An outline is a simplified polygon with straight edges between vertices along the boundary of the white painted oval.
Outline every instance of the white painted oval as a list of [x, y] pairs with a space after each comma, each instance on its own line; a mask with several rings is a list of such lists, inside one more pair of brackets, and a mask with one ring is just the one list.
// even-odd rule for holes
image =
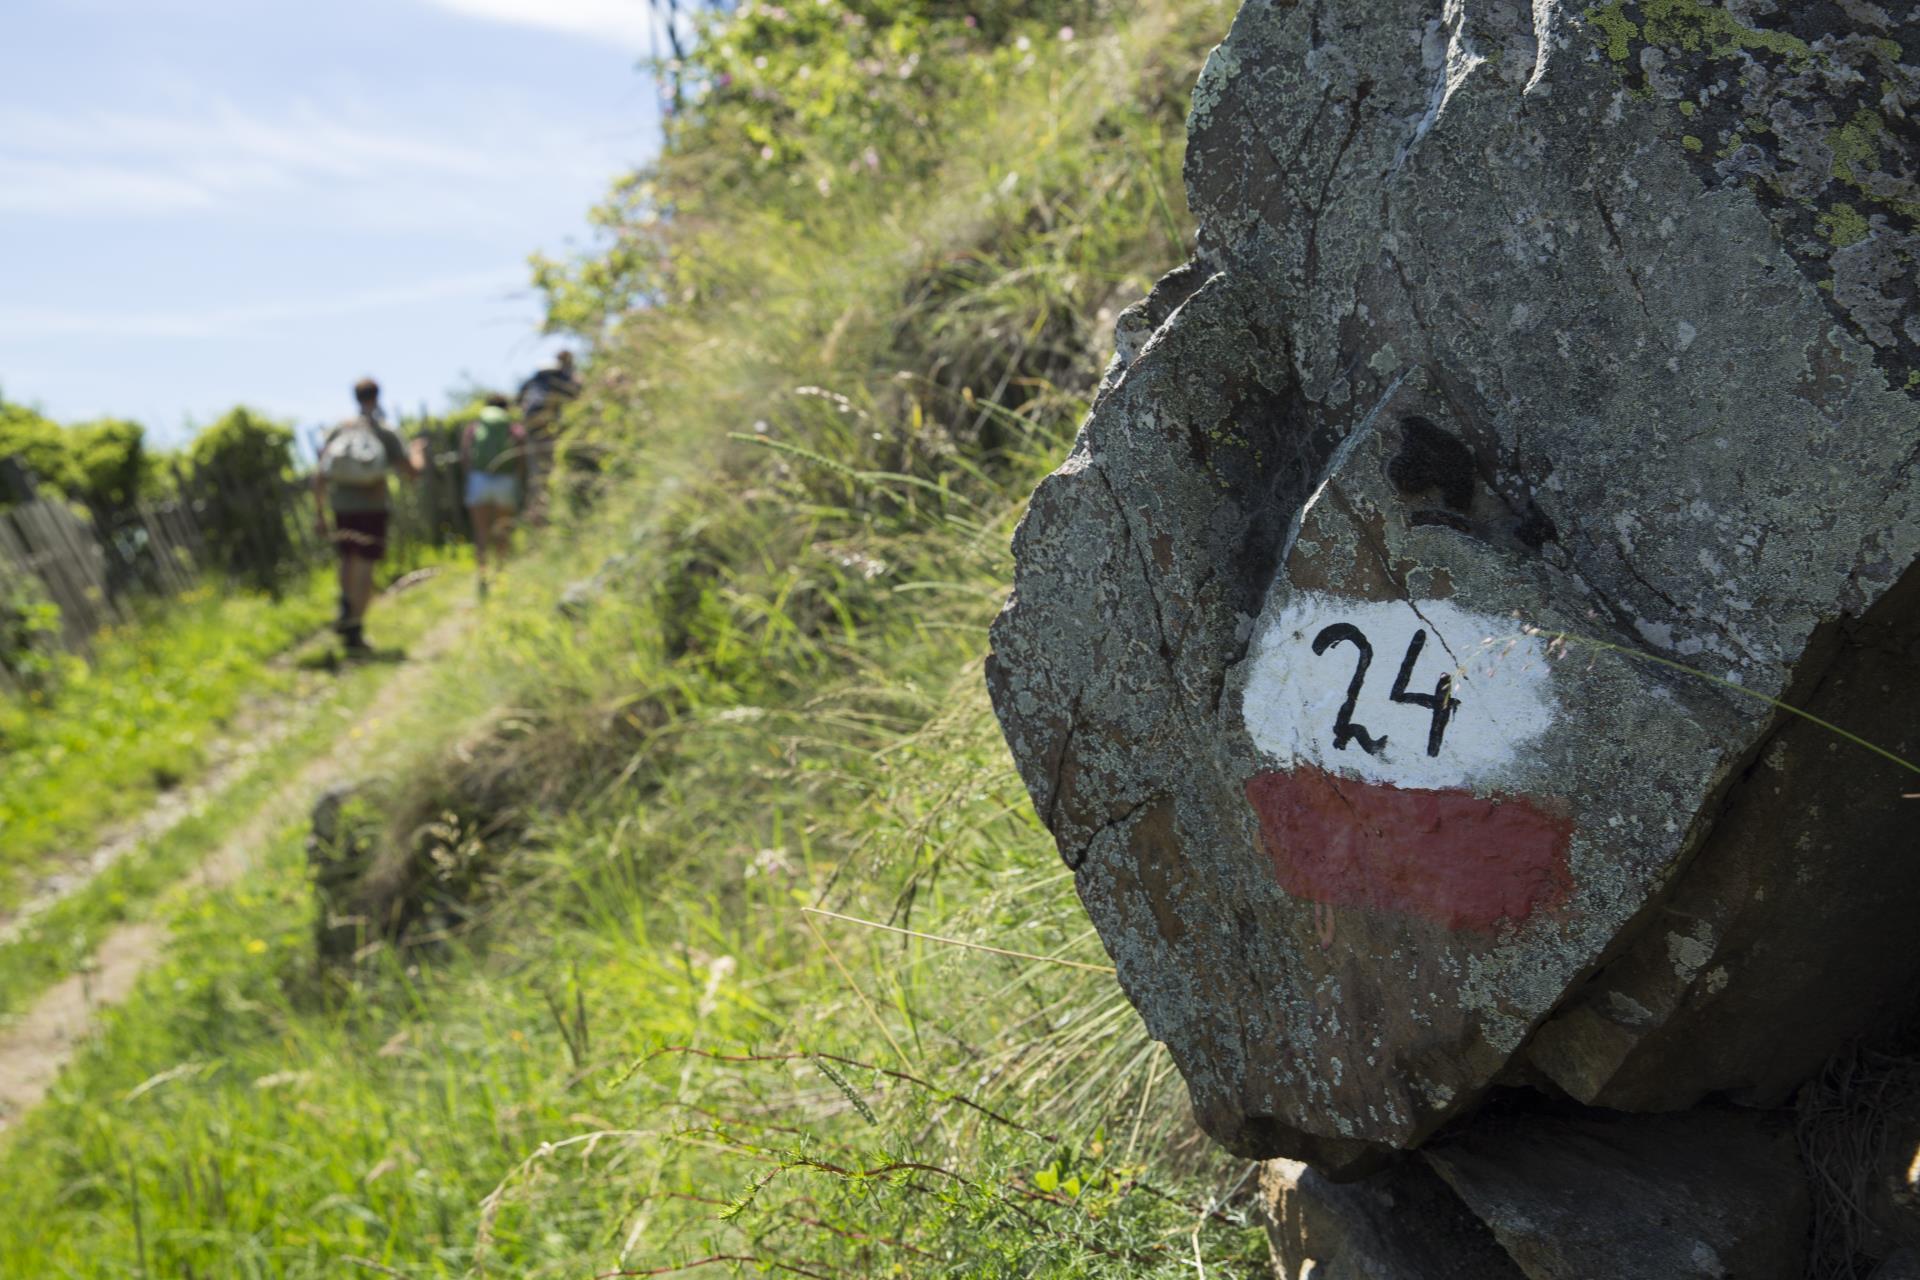
[[[1284, 765], [1301, 760], [1350, 777], [1408, 787], [1493, 786], [1518, 769], [1524, 747], [1547, 730], [1556, 718], [1546, 640], [1523, 633], [1519, 620], [1465, 609], [1447, 600], [1376, 602], [1299, 590], [1263, 619], [1243, 700], [1246, 726], [1255, 746]], [[1371, 644], [1373, 657], [1350, 719], [1384, 742], [1377, 754], [1367, 752], [1357, 739], [1336, 750], [1334, 730], [1360, 655], [1352, 643], [1338, 642], [1315, 654], [1314, 638], [1340, 622], [1358, 629]], [[1450, 673], [1459, 707], [1451, 713], [1436, 755], [1426, 754], [1433, 714], [1425, 707], [1394, 701], [1389, 695], [1416, 632], [1427, 633], [1408, 683], [1408, 693], [1432, 694], [1440, 675]]]

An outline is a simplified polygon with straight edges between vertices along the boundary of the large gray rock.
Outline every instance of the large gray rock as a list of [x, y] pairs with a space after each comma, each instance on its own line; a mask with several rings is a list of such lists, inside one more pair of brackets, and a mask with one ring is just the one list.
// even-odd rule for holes
[[1534, 1116], [1480, 1125], [1456, 1140], [1429, 1146], [1424, 1157], [1491, 1231], [1528, 1280], [1801, 1280], [1806, 1260], [1809, 1200], [1791, 1131], [1755, 1114], [1696, 1112], [1682, 1115], [1589, 1117], [1561, 1120]]
[[[1858, 698], [1870, 680], [1896, 738], [1920, 702], [1915, 664], [1853, 653], [1909, 633], [1920, 528], [1912, 217], [1920, 21], [1860, 3], [1608, 6], [1592, 11], [1511, 0], [1265, 0], [1245, 6], [1196, 89], [1187, 185], [1202, 227], [1199, 256], [1120, 323], [1119, 354], [1068, 461], [1038, 489], [1016, 540], [1016, 592], [994, 628], [989, 684], [1014, 757], [1149, 1030], [1172, 1048], [1204, 1127], [1236, 1152], [1301, 1157], [1342, 1174], [1425, 1138], [1497, 1081], [1548, 1078], [1584, 1098], [1673, 1106], [1715, 1088], [1776, 1091], [1916, 976], [1916, 957], [1889, 943], [1920, 899], [1920, 861], [1898, 829], [1901, 766], [1819, 731], [1790, 730], [1769, 698], [1819, 698], [1829, 671]], [[1741, 1047], [1784, 1037], [1753, 1020], [1771, 981], [1787, 972], [1809, 1041], [1750, 1071]], [[1828, 1007], [1826, 966], [1852, 947], [1876, 958], [1843, 970], [1862, 989]], [[1808, 921], [1783, 908], [1811, 884], [1842, 897]], [[1806, 806], [1844, 782], [1847, 811]], [[1568, 1026], [1531, 1042], [1564, 1002]], [[1821, 875], [1836, 845], [1855, 865]]]

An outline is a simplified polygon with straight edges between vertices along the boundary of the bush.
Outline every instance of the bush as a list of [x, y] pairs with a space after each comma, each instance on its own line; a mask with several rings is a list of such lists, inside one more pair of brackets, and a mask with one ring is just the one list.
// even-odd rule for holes
[[299, 549], [289, 525], [288, 499], [294, 480], [292, 427], [240, 405], [231, 410], [195, 438], [189, 454], [196, 473], [196, 514], [214, 564], [229, 576], [266, 590], [277, 590], [299, 562]]
[[128, 510], [153, 488], [154, 480], [153, 458], [146, 452], [142, 425], [128, 420], [108, 418], [65, 428], [77, 489], [68, 489], [67, 497], [83, 502], [96, 512], [109, 515]]
[[1081, 0], [955, 5], [912, 0], [858, 0], [840, 4], [753, 4], [711, 20], [695, 56], [702, 99], [685, 117], [676, 150], [747, 148], [766, 166], [811, 159], [843, 167], [919, 175], [942, 158], [938, 140], [951, 133], [936, 116], [957, 94], [1031, 59], [1032, 42], [1072, 32], [1057, 25], [1087, 16], [1091, 6]]
[[129, 508], [153, 485], [153, 464], [144, 444], [144, 429], [137, 423], [122, 419], [104, 419], [65, 427], [24, 406], [0, 402], [0, 455], [15, 459], [41, 488], [107, 516]]
[[36, 482], [64, 495], [80, 487], [81, 479], [70, 443], [59, 425], [30, 408], [0, 400], [0, 455], [14, 459]]
[[61, 669], [61, 623], [59, 607], [48, 598], [38, 581], [28, 574], [16, 574], [0, 569], [0, 668], [17, 684], [32, 692], [47, 693], [57, 684]]
[[[1095, 16], [1091, 0], [984, 0], [980, 3], [942, 3], [937, 0], [798, 0], [790, 5], [757, 3], [708, 10], [692, 52], [669, 67], [680, 102], [666, 125], [667, 145], [657, 166], [624, 177], [588, 216], [602, 242], [570, 262], [533, 255], [535, 286], [546, 295], [548, 330], [597, 338], [611, 322], [642, 307], [704, 299], [724, 287], [710, 269], [739, 259], [727, 244], [702, 245], [703, 234], [747, 231], [775, 242], [800, 234], [839, 193], [892, 193], [934, 175], [944, 163], [954, 128], [1009, 92], [1017, 79], [1043, 65], [1047, 46], [1072, 42], [1073, 23]], [[765, 226], [742, 227], [741, 208], [761, 210]], [[826, 216], [844, 227], [859, 217], [842, 206]]]

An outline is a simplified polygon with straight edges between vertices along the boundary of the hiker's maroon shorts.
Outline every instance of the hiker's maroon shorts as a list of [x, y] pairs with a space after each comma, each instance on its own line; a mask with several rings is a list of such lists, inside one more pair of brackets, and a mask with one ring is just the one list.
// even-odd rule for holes
[[384, 511], [368, 512], [335, 512], [333, 537], [338, 553], [342, 559], [357, 557], [377, 562], [383, 558], [386, 548], [388, 513]]

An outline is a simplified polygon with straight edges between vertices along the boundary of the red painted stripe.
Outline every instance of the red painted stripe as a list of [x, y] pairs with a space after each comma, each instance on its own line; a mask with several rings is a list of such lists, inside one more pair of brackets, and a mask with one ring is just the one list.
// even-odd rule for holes
[[1327, 905], [1399, 912], [1457, 929], [1484, 930], [1566, 902], [1572, 888], [1567, 859], [1574, 824], [1557, 803], [1510, 795], [1479, 796], [1464, 790], [1409, 789], [1342, 778], [1306, 764], [1290, 770], [1261, 773], [1248, 780], [1244, 790], [1259, 820], [1262, 842], [1283, 888], [1296, 897]]

